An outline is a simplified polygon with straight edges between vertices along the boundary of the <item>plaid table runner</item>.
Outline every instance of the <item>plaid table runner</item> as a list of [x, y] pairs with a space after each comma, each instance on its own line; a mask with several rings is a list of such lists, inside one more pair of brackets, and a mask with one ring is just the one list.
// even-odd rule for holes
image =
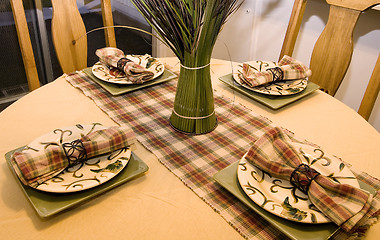
[[[181, 134], [169, 126], [169, 119], [174, 100], [177, 81], [173, 81], [118, 96], [113, 96], [103, 89], [83, 72], [76, 72], [66, 76], [66, 80], [94, 101], [96, 105], [110, 116], [113, 120], [121, 125], [126, 124], [130, 125], [135, 132], [137, 140], [150, 151], [173, 173], [187, 186], [217, 212], [246, 239], [288, 239], [288, 237], [275, 228], [258, 214], [247, 207], [213, 180], [213, 175], [224, 168], [237, 161], [249, 150], [251, 143], [263, 134], [265, 130], [275, 126], [270, 120], [253, 112], [241, 105], [235, 103], [231, 100], [214, 92], [215, 104], [215, 110], [218, 120], [218, 127], [209, 134], [194, 136]], [[373, 185], [380, 186], [379, 182], [368, 182]], [[361, 177], [366, 181], [371, 181], [365, 177]]]

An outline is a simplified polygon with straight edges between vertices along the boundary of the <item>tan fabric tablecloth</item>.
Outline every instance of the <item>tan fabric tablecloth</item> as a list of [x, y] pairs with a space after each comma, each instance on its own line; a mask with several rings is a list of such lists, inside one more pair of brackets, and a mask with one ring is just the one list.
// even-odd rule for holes
[[[135, 152], [139, 156], [143, 156], [150, 169], [146, 175], [112, 190], [74, 209], [67, 211], [47, 220], [40, 219], [25, 197], [3, 158], [0, 173], [0, 239], [164, 239], [242, 239], [240, 235], [222, 218], [189, 189], [185, 186], [150, 153], [139, 144]], [[380, 177], [380, 136], [377, 131], [351, 109], [332, 97], [318, 91], [303, 99], [282, 109], [275, 111], [234, 92], [216, 78], [231, 72], [230, 62], [212, 60], [212, 75], [215, 87], [219, 93], [235, 99], [235, 104], [243, 104], [257, 113], [267, 117], [279, 125], [289, 129], [298, 135], [320, 145], [330, 152], [339, 156], [359, 170], [364, 171], [376, 177]], [[116, 124], [89, 99], [63, 79], [59, 78], [22, 98], [0, 114], [0, 153], [2, 157], [7, 152], [30, 142], [37, 137], [57, 127], [72, 125], [78, 123], [100, 122], [107, 126]], [[380, 233], [380, 222], [369, 230], [367, 239], [376, 239]], [[176, 58], [162, 59], [173, 66], [177, 63]]]

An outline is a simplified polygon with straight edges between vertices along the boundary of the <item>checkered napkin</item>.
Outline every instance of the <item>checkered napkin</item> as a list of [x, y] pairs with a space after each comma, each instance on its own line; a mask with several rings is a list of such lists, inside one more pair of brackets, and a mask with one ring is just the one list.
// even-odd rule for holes
[[268, 68], [264, 71], [261, 71], [252, 66], [248, 63], [243, 63], [242, 71], [238, 75], [242, 83], [244, 83], [251, 87], [255, 87], [264, 84], [275, 81], [303, 79], [311, 75], [311, 70], [302, 63], [289, 56], [285, 55], [279, 62], [277, 67], [272, 68]]
[[376, 221], [380, 212], [380, 201], [379, 192], [374, 196], [368, 192], [346, 184], [335, 183], [325, 176], [321, 175], [308, 165], [302, 163], [301, 157], [298, 153], [296, 148], [287, 134], [281, 128], [275, 127], [266, 131], [263, 136], [256, 141], [247, 154], [246, 159], [255, 166], [268, 173], [273, 177], [288, 180], [298, 188], [307, 194], [311, 202], [324, 214], [332, 221], [338, 225], [347, 232], [355, 230], [367, 226]]
[[23, 184], [35, 187], [41, 183], [55, 176], [66, 168], [74, 165], [80, 161], [83, 161], [92, 157], [104, 154], [129, 146], [135, 142], [135, 133], [128, 127], [111, 127], [104, 129], [95, 131], [76, 140], [69, 143], [55, 144], [50, 145], [42, 150], [38, 151], [38, 150], [26, 147], [24, 150], [14, 153], [11, 160], [12, 166]]
[[96, 54], [99, 58], [100, 61], [107, 65], [111, 67], [111, 71], [114, 71], [114, 76], [115, 74], [119, 77], [127, 78], [130, 82], [137, 83], [142, 84], [142, 83], [153, 79], [155, 73], [138, 64], [127, 58], [125, 54], [120, 49], [108, 47], [96, 50]]

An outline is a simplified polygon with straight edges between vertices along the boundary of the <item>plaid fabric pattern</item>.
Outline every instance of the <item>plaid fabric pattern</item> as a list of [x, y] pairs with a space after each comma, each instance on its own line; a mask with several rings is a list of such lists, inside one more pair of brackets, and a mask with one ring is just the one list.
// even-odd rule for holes
[[[24, 184], [34, 187], [51, 178], [58, 174], [68, 166], [69, 162], [62, 146], [63, 145], [50, 145], [50, 146], [41, 151], [33, 149], [27, 148], [19, 152], [14, 153], [11, 161], [17, 175]], [[132, 130], [128, 127], [111, 127], [101, 130], [95, 131], [79, 139], [83, 145], [88, 158], [114, 151], [130, 145], [135, 142], [135, 136]]]
[[194, 136], [178, 133], [169, 126], [169, 121], [174, 101], [176, 86], [176, 81], [172, 81], [123, 95], [115, 96], [111, 95], [94, 82], [83, 71], [66, 75], [66, 80], [95, 102], [97, 106], [110, 116], [113, 120], [121, 125], [129, 124], [134, 131], [138, 140], [158, 158], [161, 163], [165, 166], [196, 194], [217, 212], [246, 239], [289, 239], [286, 235], [282, 233], [255, 212], [247, 207], [226, 190], [213, 180], [213, 175], [232, 163], [239, 161], [250, 148], [252, 144], [269, 129], [273, 128], [274, 124], [267, 118], [257, 115], [250, 110], [214, 92], [215, 111], [218, 119], [218, 127], [209, 134]]
[[15, 152], [11, 160], [12, 166], [16, 173], [19, 178], [24, 185], [28, 185], [33, 187], [45, 181], [58, 174], [65, 168], [66, 163], [61, 159], [67, 159], [61, 146], [51, 146], [42, 154], [36, 153], [29, 150], [25, 150], [25, 152]]
[[106, 64], [115, 68], [117, 68], [117, 66], [118, 60], [125, 57], [125, 55], [123, 51], [119, 49], [110, 47], [106, 47], [106, 48], [97, 49], [96, 51], [96, 55], [98, 56], [100, 61]]
[[[351, 186], [346, 184], [339, 184], [333, 182], [325, 176], [321, 175], [316, 176], [314, 180], [307, 180], [306, 175], [310, 175], [310, 171], [304, 175], [300, 175], [299, 182], [309, 184], [308, 195], [310, 201], [325, 215], [344, 230], [348, 232], [362, 225], [367, 225], [368, 219], [376, 219], [380, 212], [380, 194], [373, 196], [368, 192]], [[291, 138], [280, 128], [276, 127], [269, 130], [261, 137], [257, 140], [247, 153], [246, 160], [255, 166], [277, 178], [289, 180], [297, 167], [302, 163], [299, 147], [293, 146]], [[303, 151], [309, 150], [309, 152], [313, 152], [315, 148], [305, 144], [301, 146]]]
[[81, 140], [87, 153], [87, 157], [89, 158], [108, 153], [125, 147], [130, 146], [136, 142], [135, 134], [131, 128], [125, 126], [123, 127], [110, 127], [106, 129], [102, 130], [95, 131], [87, 135], [82, 137]]
[[96, 51], [96, 55], [99, 57], [100, 61], [108, 65], [121, 71], [124, 73], [124, 76], [119, 76], [127, 78], [130, 81], [134, 83], [142, 83], [151, 80], [155, 74], [153, 72], [148, 70], [144, 67], [126, 58], [122, 50], [116, 48], [108, 47], [105, 48], [101, 48]]
[[275, 78], [272, 72], [267, 69], [266, 71], [259, 71], [251, 66], [247, 63], [243, 63], [242, 73], [238, 75], [242, 83], [244, 83], [251, 87], [254, 87], [278, 80], [287, 80], [302, 79], [311, 76], [311, 70], [302, 63], [286, 55], [279, 61], [278, 66], [282, 72], [282, 78], [278, 79]]

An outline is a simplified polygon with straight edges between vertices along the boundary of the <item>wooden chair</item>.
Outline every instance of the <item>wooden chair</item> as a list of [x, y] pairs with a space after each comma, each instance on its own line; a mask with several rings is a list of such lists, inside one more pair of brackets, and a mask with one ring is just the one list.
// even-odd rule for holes
[[[77, 6], [76, 0], [52, 0], [53, 13], [52, 22], [52, 32], [53, 42], [58, 60], [64, 73], [67, 73], [82, 69], [87, 67], [87, 42], [86, 31], [84, 23]], [[101, 0], [101, 3], [103, 22], [104, 27], [114, 26], [113, 22], [111, 4], [111, 0]], [[115, 33], [113, 28], [106, 28], [105, 31], [106, 45], [112, 47], [116, 47]]]
[[[319, 37], [314, 47], [311, 58], [310, 67], [313, 73], [309, 80], [319, 85], [324, 92], [334, 96], [342, 81], [350, 64], [353, 51], [353, 32], [359, 17], [362, 12], [380, 3], [380, 0], [325, 0], [330, 6], [329, 18], [324, 30]], [[292, 12], [285, 37], [280, 56], [280, 60], [283, 55], [292, 55], [297, 37], [301, 24], [307, 1], [308, 0], [295, 0]], [[380, 57], [378, 59], [359, 110], [359, 114], [368, 120], [380, 88]]]
[[32, 91], [40, 87], [40, 84], [36, 64], [30, 37], [24, 9], [22, 0], [10, 0], [12, 10], [17, 32], [18, 38], [23, 60], [25, 70], [28, 84], [29, 90]]

